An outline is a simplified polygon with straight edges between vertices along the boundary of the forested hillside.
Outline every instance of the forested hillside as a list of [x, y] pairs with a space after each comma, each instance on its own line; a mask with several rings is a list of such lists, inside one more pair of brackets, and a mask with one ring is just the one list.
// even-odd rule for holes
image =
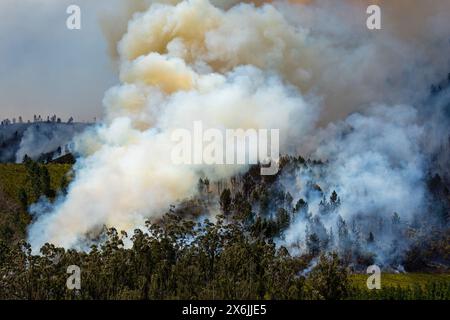
[[80, 133], [91, 124], [85, 123], [75, 123], [72, 118], [68, 121], [63, 123], [60, 119], [54, 116], [46, 121], [36, 118], [34, 122], [16, 122], [12, 122], [8, 119], [2, 121], [0, 125], [0, 163], [15, 162], [21, 163], [25, 155], [37, 160], [48, 162], [57, 157], [62, 156], [70, 152], [72, 139], [76, 134]]
[[26, 238], [26, 227], [30, 223], [31, 218], [28, 212], [29, 206], [36, 202], [42, 196], [47, 196], [54, 198], [57, 192], [67, 185], [69, 177], [70, 165], [61, 164], [43, 165], [36, 163], [30, 161], [28, 164], [0, 164], [0, 239], [8, 243]]
[[[425, 275], [383, 274], [383, 290], [369, 291], [365, 285], [365, 268], [374, 261], [374, 256], [367, 255], [350, 240], [350, 230], [335, 237], [348, 237], [348, 245], [333, 247], [328, 238], [328, 245], [322, 244], [323, 238], [311, 231], [303, 244], [306, 250], [298, 251], [285, 247], [282, 242], [284, 232], [299, 215], [308, 215], [307, 202], [301, 199], [294, 203], [289, 194], [276, 192], [277, 181], [285, 171], [300, 166], [319, 167], [327, 164], [296, 158], [285, 158], [279, 177], [261, 177], [256, 166], [244, 175], [212, 185], [206, 177], [198, 182], [199, 196], [172, 207], [161, 219], [148, 221], [144, 229], [127, 232], [105, 227], [102, 232], [91, 236], [90, 248], [83, 251], [58, 248], [51, 244], [44, 245], [38, 256], [24, 240], [26, 227], [32, 218], [27, 212], [27, 207], [43, 196], [53, 199], [60, 193], [64, 193], [70, 176], [70, 166], [57, 164], [43, 165], [26, 158], [25, 164], [6, 164], [0, 166], [1, 205], [2, 211], [0, 253], [0, 298], [9, 299], [430, 299], [450, 299], [450, 280], [448, 275], [438, 273], [448, 270], [449, 239], [446, 230], [436, 229], [434, 234], [425, 238], [417, 237], [412, 247], [403, 257], [403, 263], [407, 271], [433, 271]], [[68, 265], [78, 265], [82, 271], [82, 289], [73, 291], [66, 289], [67, 269]], [[340, 198], [334, 191], [329, 199], [323, 199], [323, 210], [331, 214], [333, 206], [339, 205]], [[375, 242], [374, 234], [360, 237]], [[392, 272], [394, 266], [385, 265], [384, 272]], [[204, 215], [215, 208], [219, 211], [216, 215]], [[312, 230], [320, 221], [310, 220]], [[411, 233], [421, 234], [420, 230], [407, 230]], [[313, 185], [317, 192], [320, 185]]]

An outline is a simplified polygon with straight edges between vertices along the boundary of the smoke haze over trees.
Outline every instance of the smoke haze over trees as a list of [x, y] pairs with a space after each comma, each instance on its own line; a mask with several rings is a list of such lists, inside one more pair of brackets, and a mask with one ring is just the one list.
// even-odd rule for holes
[[[376, 264], [389, 272], [448, 272], [450, 264], [450, 22], [450, 3], [444, 1], [418, 2], [412, 7], [407, 0], [377, 1], [383, 8], [383, 30], [371, 32], [365, 28], [365, 10], [369, 1], [332, 1], [140, 0], [112, 6], [100, 19], [120, 81], [104, 93], [104, 119], [91, 125], [36, 115], [30, 124], [20, 118], [4, 121], [0, 127], [0, 161], [21, 163], [3, 170], [22, 170], [23, 179], [12, 193], [0, 189], [0, 202], [18, 215], [5, 215], [0, 254], [0, 297], [59, 299], [64, 298], [257, 299], [328, 299], [367, 298], [367, 293], [352, 286], [350, 274], [364, 272], [368, 265]], [[179, 128], [192, 130], [195, 121], [222, 131], [231, 128], [280, 130], [280, 170], [275, 176], [260, 176], [260, 165], [175, 165], [170, 156], [174, 146], [171, 133]], [[448, 282], [427, 287], [381, 291], [379, 298], [449, 298]], [[66, 264], [76, 264], [86, 270], [86, 288], [80, 292], [67, 292], [63, 286]], [[51, 162], [58, 156], [71, 153], [77, 161], [70, 169]], [[10, 177], [3, 187], [12, 190]], [[15, 216], [20, 230], [13, 230]], [[28, 290], [27, 279], [36, 284]]]

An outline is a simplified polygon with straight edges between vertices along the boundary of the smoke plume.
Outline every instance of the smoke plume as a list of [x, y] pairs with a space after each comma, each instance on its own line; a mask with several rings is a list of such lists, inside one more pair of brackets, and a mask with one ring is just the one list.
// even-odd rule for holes
[[[143, 1], [102, 18], [102, 25], [111, 44], [111, 53], [118, 63], [121, 84], [108, 90], [104, 98], [105, 114], [103, 123], [79, 136], [76, 142], [78, 152], [82, 154], [75, 167], [76, 178], [70, 185], [67, 196], [51, 204], [34, 206], [35, 220], [29, 230], [29, 240], [36, 249], [47, 241], [66, 247], [80, 247], [88, 236], [105, 225], [127, 230], [143, 224], [145, 218], [158, 218], [172, 204], [195, 195], [198, 179], [205, 175], [214, 180], [225, 179], [246, 170], [245, 166], [174, 165], [170, 159], [172, 144], [170, 133], [179, 128], [192, 129], [193, 122], [200, 120], [207, 128], [280, 129], [281, 153], [311, 156], [329, 162], [321, 184], [325, 190], [336, 190], [342, 201], [338, 214], [345, 219], [357, 216], [391, 216], [394, 211], [407, 221], [424, 208], [426, 196], [424, 183], [429, 157], [439, 146], [424, 148], [431, 131], [425, 124], [427, 120], [439, 122], [441, 118], [432, 116], [426, 108], [430, 85], [446, 77], [449, 67], [448, 2], [414, 3], [407, 1], [377, 1], [382, 9], [382, 31], [369, 31], [365, 24], [368, 1], [223, 1], [191, 0], [187, 1]], [[295, 176], [283, 177], [283, 181], [298, 199], [306, 189], [304, 173], [298, 171]], [[285, 237], [288, 245], [305, 235], [305, 225], [299, 220], [291, 225]], [[337, 221], [324, 221], [328, 231]]]

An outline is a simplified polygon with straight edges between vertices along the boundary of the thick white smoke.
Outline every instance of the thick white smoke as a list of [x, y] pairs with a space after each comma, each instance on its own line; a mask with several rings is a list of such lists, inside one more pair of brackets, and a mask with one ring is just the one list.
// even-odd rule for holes
[[[424, 129], [417, 122], [417, 113], [414, 108], [405, 106], [385, 107], [372, 108], [366, 115], [354, 114], [346, 119], [344, 126], [338, 128], [335, 135], [343, 138], [324, 141], [316, 151], [316, 155], [322, 159], [328, 159], [330, 164], [329, 169], [330, 174], [327, 176], [329, 187], [334, 187], [342, 199], [346, 199], [341, 204], [340, 213], [344, 219], [356, 213], [365, 214], [371, 211], [389, 220], [393, 212], [399, 212], [408, 220], [412, 219], [412, 214], [424, 208], [424, 159], [420, 150]], [[350, 128], [349, 132], [345, 132], [345, 127]]]
[[54, 152], [60, 147], [62, 154], [66, 146], [70, 144], [74, 136], [82, 132], [88, 125], [79, 123], [75, 124], [40, 123], [42, 124], [35, 124], [31, 125], [26, 129], [20, 142], [19, 151], [18, 149], [15, 156], [16, 158], [16, 162], [21, 163], [26, 155], [34, 159], [39, 158], [42, 154]]
[[[273, 39], [261, 48], [261, 64], [273, 62], [281, 63], [284, 49], [279, 50], [277, 37], [289, 30], [282, 17], [272, 6], [258, 11], [252, 6], [243, 6], [227, 12], [214, 7], [207, 1], [190, 1], [174, 6], [154, 4], [148, 11], [132, 19], [127, 33], [119, 44], [121, 64], [120, 74], [123, 84], [108, 91], [105, 97], [106, 120], [104, 125], [84, 135], [79, 141], [86, 156], [77, 163], [76, 180], [71, 184], [67, 198], [49, 213], [40, 216], [30, 229], [30, 239], [35, 247], [48, 241], [67, 247], [75, 245], [86, 234], [105, 225], [127, 230], [142, 223], [145, 217], [160, 216], [173, 202], [193, 195], [200, 174], [206, 174], [213, 179], [226, 178], [246, 168], [239, 166], [196, 167], [174, 165], [171, 160], [171, 151], [174, 145], [170, 138], [173, 129], [191, 128], [195, 120], [201, 120], [205, 128], [251, 128], [280, 129], [282, 151], [287, 152], [286, 146], [312, 129], [317, 115], [317, 108], [303, 98], [297, 88], [286, 83], [275, 70], [264, 70], [244, 61], [252, 58], [251, 49], [261, 41], [265, 29], [273, 30]], [[228, 66], [227, 57], [213, 57], [214, 52], [220, 55], [226, 45], [223, 41], [236, 23], [252, 16], [254, 21], [248, 21], [248, 34], [234, 42], [234, 50], [241, 51], [243, 56]], [[225, 65], [222, 71], [214, 70], [210, 63]], [[294, 38], [295, 34], [292, 29], [288, 37]], [[255, 37], [254, 46], [249, 42]]]
[[[326, 165], [296, 172], [295, 179], [288, 174], [283, 176], [281, 180], [285, 189], [295, 196], [295, 201], [301, 198], [308, 202], [308, 213], [321, 219], [327, 234], [318, 235], [330, 241], [332, 232], [338, 233], [337, 218], [343, 218], [351, 228], [356, 226], [363, 229], [352, 232], [360, 233], [361, 239], [352, 239], [362, 247], [366, 247], [366, 236], [371, 232], [376, 236], [379, 247], [375, 249], [377, 263], [389, 263], [407, 247], [407, 239], [402, 239], [403, 234], [391, 234], [390, 224], [393, 215], [397, 213], [403, 227], [414, 223], [416, 218], [427, 212], [427, 194], [425, 182], [426, 158], [421, 151], [425, 136], [425, 128], [419, 122], [417, 111], [409, 106], [378, 106], [370, 108], [365, 114], [352, 114], [345, 121], [330, 125], [315, 136], [320, 141], [315, 143], [319, 145], [312, 157], [327, 160]], [[303, 212], [286, 231], [282, 244], [287, 245], [302, 243], [307, 235], [307, 222]], [[335, 190], [341, 200], [333, 214], [329, 215], [320, 213], [321, 202]], [[311, 190], [311, 183], [317, 183], [323, 191], [317, 193]], [[338, 249], [339, 245], [335, 242], [327, 245]], [[390, 248], [394, 240], [400, 240], [394, 248]]]
[[[446, 22], [434, 12], [449, 6], [429, 4], [423, 24], [430, 33], [412, 30], [421, 40], [419, 48], [408, 32], [394, 22], [402, 8], [408, 15], [408, 8], [385, 3], [388, 13], [383, 31], [376, 35], [365, 29], [365, 8], [360, 2], [284, 1], [256, 5], [231, 1], [192, 0], [188, 1], [143, 1], [135, 8], [127, 8], [124, 16], [130, 19], [127, 28], [119, 25], [107, 36], [114, 40], [126, 30], [117, 46], [121, 85], [110, 89], [104, 97], [105, 119], [103, 124], [79, 137], [77, 141], [78, 149], [84, 156], [75, 165], [76, 179], [71, 184], [66, 198], [58, 200], [47, 212], [36, 205], [36, 218], [29, 231], [29, 239], [35, 249], [48, 241], [66, 247], [78, 246], [91, 233], [105, 225], [127, 230], [142, 224], [144, 218], [161, 216], [171, 204], [195, 194], [198, 178], [204, 174], [213, 179], [227, 178], [246, 169], [242, 166], [178, 166], [173, 164], [170, 157], [173, 144], [169, 135], [177, 128], [191, 129], [194, 121], [201, 120], [207, 128], [273, 128], [280, 129], [282, 154], [300, 152], [329, 159], [332, 168], [329, 183], [337, 185], [344, 204], [343, 215], [360, 214], [367, 210], [389, 212], [397, 211], [407, 215], [420, 206], [422, 193], [423, 160], [419, 149], [422, 130], [416, 110], [408, 106], [372, 107], [373, 103], [414, 103], [424, 97], [429, 83], [440, 77], [442, 68], [448, 66], [448, 59], [437, 54], [450, 45], [441, 31]], [[341, 123], [350, 113], [360, 110], [364, 115], [354, 114]], [[343, 129], [352, 126], [352, 132], [345, 135]], [[294, 225], [290, 231], [295, 234], [299, 230]]]

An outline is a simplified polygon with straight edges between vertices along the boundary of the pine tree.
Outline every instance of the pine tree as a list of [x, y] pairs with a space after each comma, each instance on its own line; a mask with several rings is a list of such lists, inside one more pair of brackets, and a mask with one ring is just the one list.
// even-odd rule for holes
[[230, 213], [231, 209], [231, 204], [232, 200], [231, 195], [231, 191], [227, 188], [225, 188], [222, 192], [220, 196], [220, 205], [222, 210], [224, 214], [228, 215]]

